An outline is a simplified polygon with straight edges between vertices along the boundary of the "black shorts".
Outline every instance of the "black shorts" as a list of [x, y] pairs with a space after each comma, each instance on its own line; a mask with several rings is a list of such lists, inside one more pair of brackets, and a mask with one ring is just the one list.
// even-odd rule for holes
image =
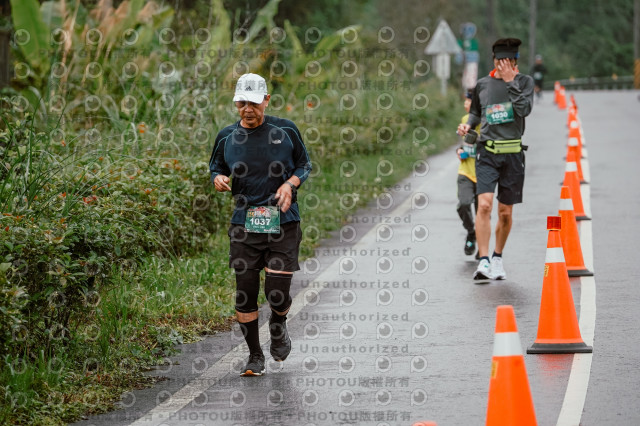
[[248, 233], [243, 225], [231, 224], [228, 233], [230, 238], [229, 267], [242, 270], [247, 269], [262, 269], [267, 268], [277, 271], [293, 272], [300, 269], [298, 261], [299, 248], [302, 237], [300, 222], [288, 222], [280, 226], [280, 234]]
[[511, 205], [521, 203], [523, 198], [523, 189], [525, 173], [525, 154], [523, 150], [519, 153], [505, 154], [495, 154], [487, 152], [483, 144], [478, 144], [477, 148], [476, 159], [477, 194], [488, 193], [494, 193], [497, 184], [498, 188], [498, 201], [506, 205]]

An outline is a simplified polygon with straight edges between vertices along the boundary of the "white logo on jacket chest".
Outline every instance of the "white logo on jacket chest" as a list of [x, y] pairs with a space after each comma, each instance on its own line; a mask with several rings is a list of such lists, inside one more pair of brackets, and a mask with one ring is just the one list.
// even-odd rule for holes
[[273, 144], [281, 144], [281, 140], [279, 139], [275, 139], [270, 142]]

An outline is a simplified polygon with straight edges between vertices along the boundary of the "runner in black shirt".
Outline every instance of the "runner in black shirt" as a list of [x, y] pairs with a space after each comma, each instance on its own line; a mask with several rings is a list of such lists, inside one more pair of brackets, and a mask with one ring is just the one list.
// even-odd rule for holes
[[[473, 277], [475, 279], [492, 279], [505, 280], [506, 276], [502, 260], [502, 253], [511, 229], [513, 205], [522, 202], [522, 195], [525, 173], [525, 156], [522, 138], [525, 128], [525, 119], [532, 111], [534, 83], [532, 77], [519, 73], [517, 65], [519, 38], [497, 39], [492, 48], [495, 68], [489, 75], [478, 80], [474, 93], [467, 123], [458, 125], [458, 135], [466, 135], [469, 129], [481, 124], [481, 131], [477, 141], [476, 158], [476, 167], [478, 206], [475, 226], [479, 255], [479, 263]], [[496, 186], [498, 190], [498, 222], [495, 230], [496, 240], [493, 255], [489, 260], [489, 244], [491, 236], [491, 214]]]
[[284, 361], [290, 353], [291, 343], [286, 327], [286, 316], [292, 301], [289, 293], [293, 271], [299, 270], [298, 257], [301, 235], [299, 209], [296, 199], [297, 190], [311, 172], [311, 162], [299, 131], [292, 121], [263, 114], [270, 100], [265, 79], [255, 74], [245, 74], [238, 80], [233, 100], [240, 116], [239, 121], [221, 130], [217, 136], [210, 161], [211, 178], [217, 192], [231, 191], [236, 204], [228, 233], [230, 238], [230, 267], [236, 270], [236, 315], [250, 352], [249, 360], [241, 375], [262, 375], [265, 370], [265, 360], [259, 341], [257, 301], [260, 283], [260, 270], [265, 269], [265, 294], [271, 307], [270, 326], [271, 342], [270, 353], [276, 361]]

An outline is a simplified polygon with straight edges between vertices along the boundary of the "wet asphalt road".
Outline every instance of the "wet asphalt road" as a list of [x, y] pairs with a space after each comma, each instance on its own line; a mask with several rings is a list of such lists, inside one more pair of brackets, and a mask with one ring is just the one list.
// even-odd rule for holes
[[[457, 161], [453, 149], [428, 159], [428, 173], [418, 172], [401, 183], [391, 195], [357, 214], [333, 239], [327, 241], [294, 277], [293, 290], [296, 295], [289, 327], [294, 349], [285, 363], [268, 362], [265, 377], [242, 378], [236, 371], [247, 355], [238, 332], [223, 333], [182, 348], [182, 354], [153, 373], [170, 378], [154, 387], [123, 395], [122, 409], [78, 423], [82, 425], [407, 425], [422, 420], [434, 420], [440, 425], [483, 425], [486, 411], [496, 305], [513, 304], [523, 347], [531, 346], [536, 335], [547, 238], [546, 217], [557, 213], [567, 137], [566, 112], [553, 107], [549, 92], [528, 119], [525, 141], [528, 145], [524, 204], [514, 207], [514, 225], [503, 257], [508, 280], [477, 284], [471, 278], [476, 262], [462, 253], [465, 233], [455, 210]], [[640, 150], [636, 135], [640, 109], [637, 92], [575, 92], [588, 151], [591, 184], [582, 189], [590, 194], [597, 307], [594, 353], [581, 425], [640, 425], [638, 384], [640, 380], [640, 347], [638, 331], [640, 227], [637, 222], [640, 210], [639, 170]], [[556, 425], [564, 399], [574, 355], [525, 355], [525, 360], [538, 421], [542, 425]], [[580, 315], [580, 279], [571, 279], [576, 309]], [[260, 322], [265, 322], [269, 314], [263, 309]], [[265, 353], [268, 357], [268, 340], [263, 338]]]

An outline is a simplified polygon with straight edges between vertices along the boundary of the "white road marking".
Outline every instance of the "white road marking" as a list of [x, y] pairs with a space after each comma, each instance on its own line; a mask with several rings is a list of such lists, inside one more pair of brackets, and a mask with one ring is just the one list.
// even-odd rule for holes
[[[584, 407], [590, 375], [593, 354], [574, 354], [572, 366], [562, 407], [557, 422], [557, 426], [580, 426], [581, 417]], [[596, 315], [596, 287], [594, 277], [580, 277], [581, 286], [579, 326], [584, 343], [593, 347]], [[593, 272], [593, 252], [592, 221], [580, 221], [580, 239], [584, 262], [587, 269]], [[585, 212], [591, 213], [589, 186], [582, 185], [582, 194]], [[589, 175], [588, 162], [583, 160], [583, 172], [586, 180]]]
[[583, 177], [586, 182], [590, 182], [591, 178], [590, 176], [590, 172], [588, 160], [586, 156], [586, 149], [583, 149], [583, 159], [580, 160], [583, 173]]

